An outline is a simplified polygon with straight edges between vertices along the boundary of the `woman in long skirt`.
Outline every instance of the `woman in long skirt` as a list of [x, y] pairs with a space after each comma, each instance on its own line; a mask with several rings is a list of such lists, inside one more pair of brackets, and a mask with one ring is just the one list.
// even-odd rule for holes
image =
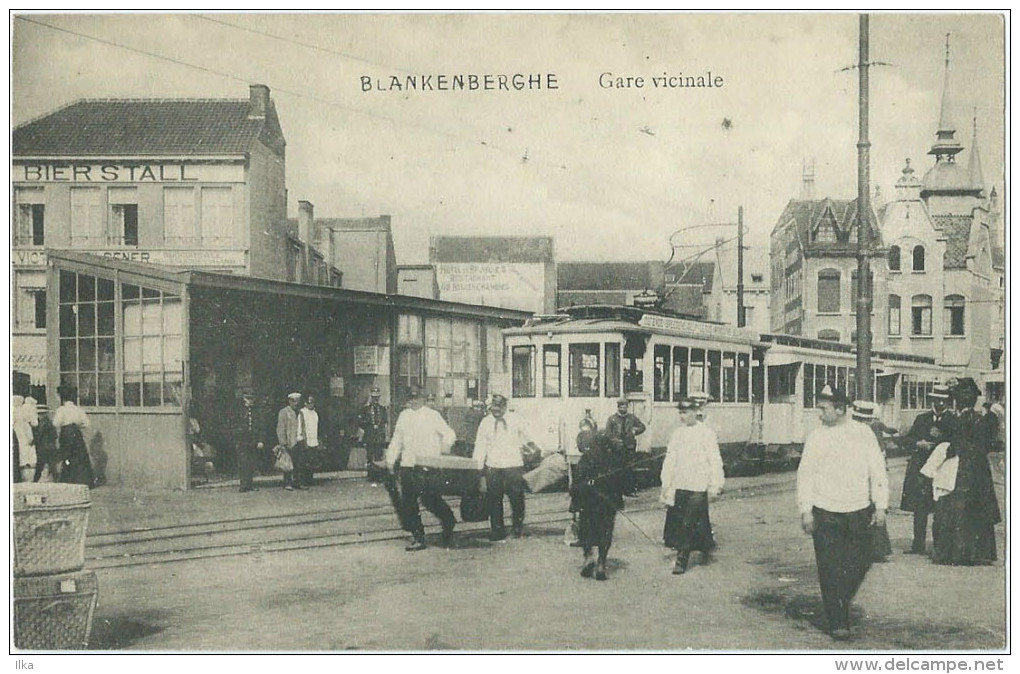
[[954, 565], [972, 565], [989, 564], [997, 559], [994, 525], [1002, 521], [996, 497], [987, 455], [994, 440], [995, 419], [977, 412], [974, 408], [980, 391], [972, 378], [961, 379], [954, 392], [958, 413], [956, 431], [946, 454], [947, 458], [959, 457], [956, 481], [953, 491], [940, 497], [936, 503], [933, 523], [934, 561], [939, 564]]
[[[581, 575], [586, 578], [594, 576], [598, 580], [607, 580], [606, 561], [612, 543], [616, 512], [624, 507], [622, 495], [626, 488], [627, 460], [622, 448], [603, 432], [597, 432], [591, 435], [589, 449], [583, 453], [576, 467], [571, 492], [571, 509], [578, 512], [578, 538], [585, 555]], [[592, 554], [597, 548], [597, 558]]]
[[692, 551], [701, 551], [703, 563], [714, 546], [708, 515], [708, 499], [721, 493], [724, 481], [723, 465], [716, 436], [711, 428], [698, 422], [696, 414], [698, 408], [697, 401], [686, 397], [678, 405], [681, 423], [673, 432], [669, 440], [662, 468], [660, 501], [667, 506], [665, 541], [677, 551], [673, 573], [678, 575], [686, 572]]

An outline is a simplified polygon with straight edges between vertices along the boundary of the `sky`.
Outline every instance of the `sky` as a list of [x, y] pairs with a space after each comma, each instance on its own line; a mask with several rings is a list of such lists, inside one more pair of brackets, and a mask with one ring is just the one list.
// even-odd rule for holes
[[[288, 212], [296, 217], [298, 199], [311, 201], [317, 217], [390, 216], [398, 264], [425, 264], [431, 235], [553, 235], [557, 260], [666, 260], [674, 243], [692, 246], [735, 235], [735, 227], [704, 225], [735, 222], [741, 205], [750, 244], [764, 246], [787, 201], [800, 195], [804, 162], [814, 161], [816, 197], [854, 198], [857, 191], [858, 73], [858, 16], [854, 14], [217, 14], [22, 14], [12, 17], [11, 122], [14, 127], [80, 98], [247, 98], [249, 83], [269, 85], [287, 142]], [[870, 21], [870, 95], [871, 178], [888, 199], [907, 157], [922, 177], [934, 160], [926, 154], [934, 140], [943, 88], [946, 33], [950, 34], [951, 83], [958, 138], [970, 152], [975, 113], [985, 182], [1004, 192], [1005, 23], [999, 14], [874, 14]], [[515, 74], [542, 75], [543, 88], [518, 91], [380, 91], [393, 77]], [[656, 87], [652, 77], [707, 76], [722, 86], [683, 88]], [[642, 87], [605, 87], [619, 78], [643, 78]]]

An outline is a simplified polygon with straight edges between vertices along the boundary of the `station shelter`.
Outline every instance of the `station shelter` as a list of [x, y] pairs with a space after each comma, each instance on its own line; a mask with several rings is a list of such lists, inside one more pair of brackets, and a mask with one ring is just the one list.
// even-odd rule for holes
[[[48, 368], [47, 385], [55, 402], [58, 384], [77, 386], [80, 405], [92, 420], [86, 439], [97, 471], [112, 485], [185, 489], [208, 476], [194, 474], [212, 463], [217, 480], [236, 476], [236, 459], [230, 428], [245, 389], [251, 389], [268, 420], [266, 434], [271, 441], [276, 415], [291, 391], [316, 396], [329, 457], [345, 456], [358, 439], [356, 417], [374, 387], [379, 387], [393, 425], [412, 384], [435, 396], [436, 404], [454, 427], [473, 401], [505, 388], [508, 377], [501, 329], [521, 325], [532, 314], [523, 311], [294, 283], [206, 271], [177, 269], [63, 250], [49, 250], [47, 277], [49, 315], [56, 317], [47, 333]], [[212, 453], [211, 461], [194, 462], [195, 435]], [[267, 452], [265, 469], [271, 470], [271, 457]]]

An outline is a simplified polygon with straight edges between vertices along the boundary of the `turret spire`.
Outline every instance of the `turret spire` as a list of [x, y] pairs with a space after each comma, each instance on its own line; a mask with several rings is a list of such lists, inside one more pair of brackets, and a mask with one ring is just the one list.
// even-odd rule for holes
[[950, 71], [950, 65], [949, 32], [946, 36], [944, 83], [941, 102], [940, 114], [936, 141], [928, 153], [936, 156], [936, 162], [945, 160], [951, 162], [955, 161], [955, 155], [964, 148], [954, 137], [956, 131], [953, 117]]
[[977, 131], [977, 115], [975, 106], [973, 117], [973, 129], [972, 142], [968, 166], [968, 174], [972, 189], [984, 191], [984, 182], [978, 146]]

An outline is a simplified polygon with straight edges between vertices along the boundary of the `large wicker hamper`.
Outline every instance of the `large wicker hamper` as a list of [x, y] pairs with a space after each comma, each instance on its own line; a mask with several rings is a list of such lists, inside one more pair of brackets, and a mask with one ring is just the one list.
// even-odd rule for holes
[[85, 540], [90, 502], [89, 489], [84, 485], [44, 483], [16, 483], [12, 490], [14, 530], [14, 577], [63, 573], [81, 569], [84, 565]]
[[81, 650], [87, 648], [98, 591], [97, 579], [94, 571], [86, 570], [63, 574], [14, 578], [13, 621], [15, 647], [25, 650]]

